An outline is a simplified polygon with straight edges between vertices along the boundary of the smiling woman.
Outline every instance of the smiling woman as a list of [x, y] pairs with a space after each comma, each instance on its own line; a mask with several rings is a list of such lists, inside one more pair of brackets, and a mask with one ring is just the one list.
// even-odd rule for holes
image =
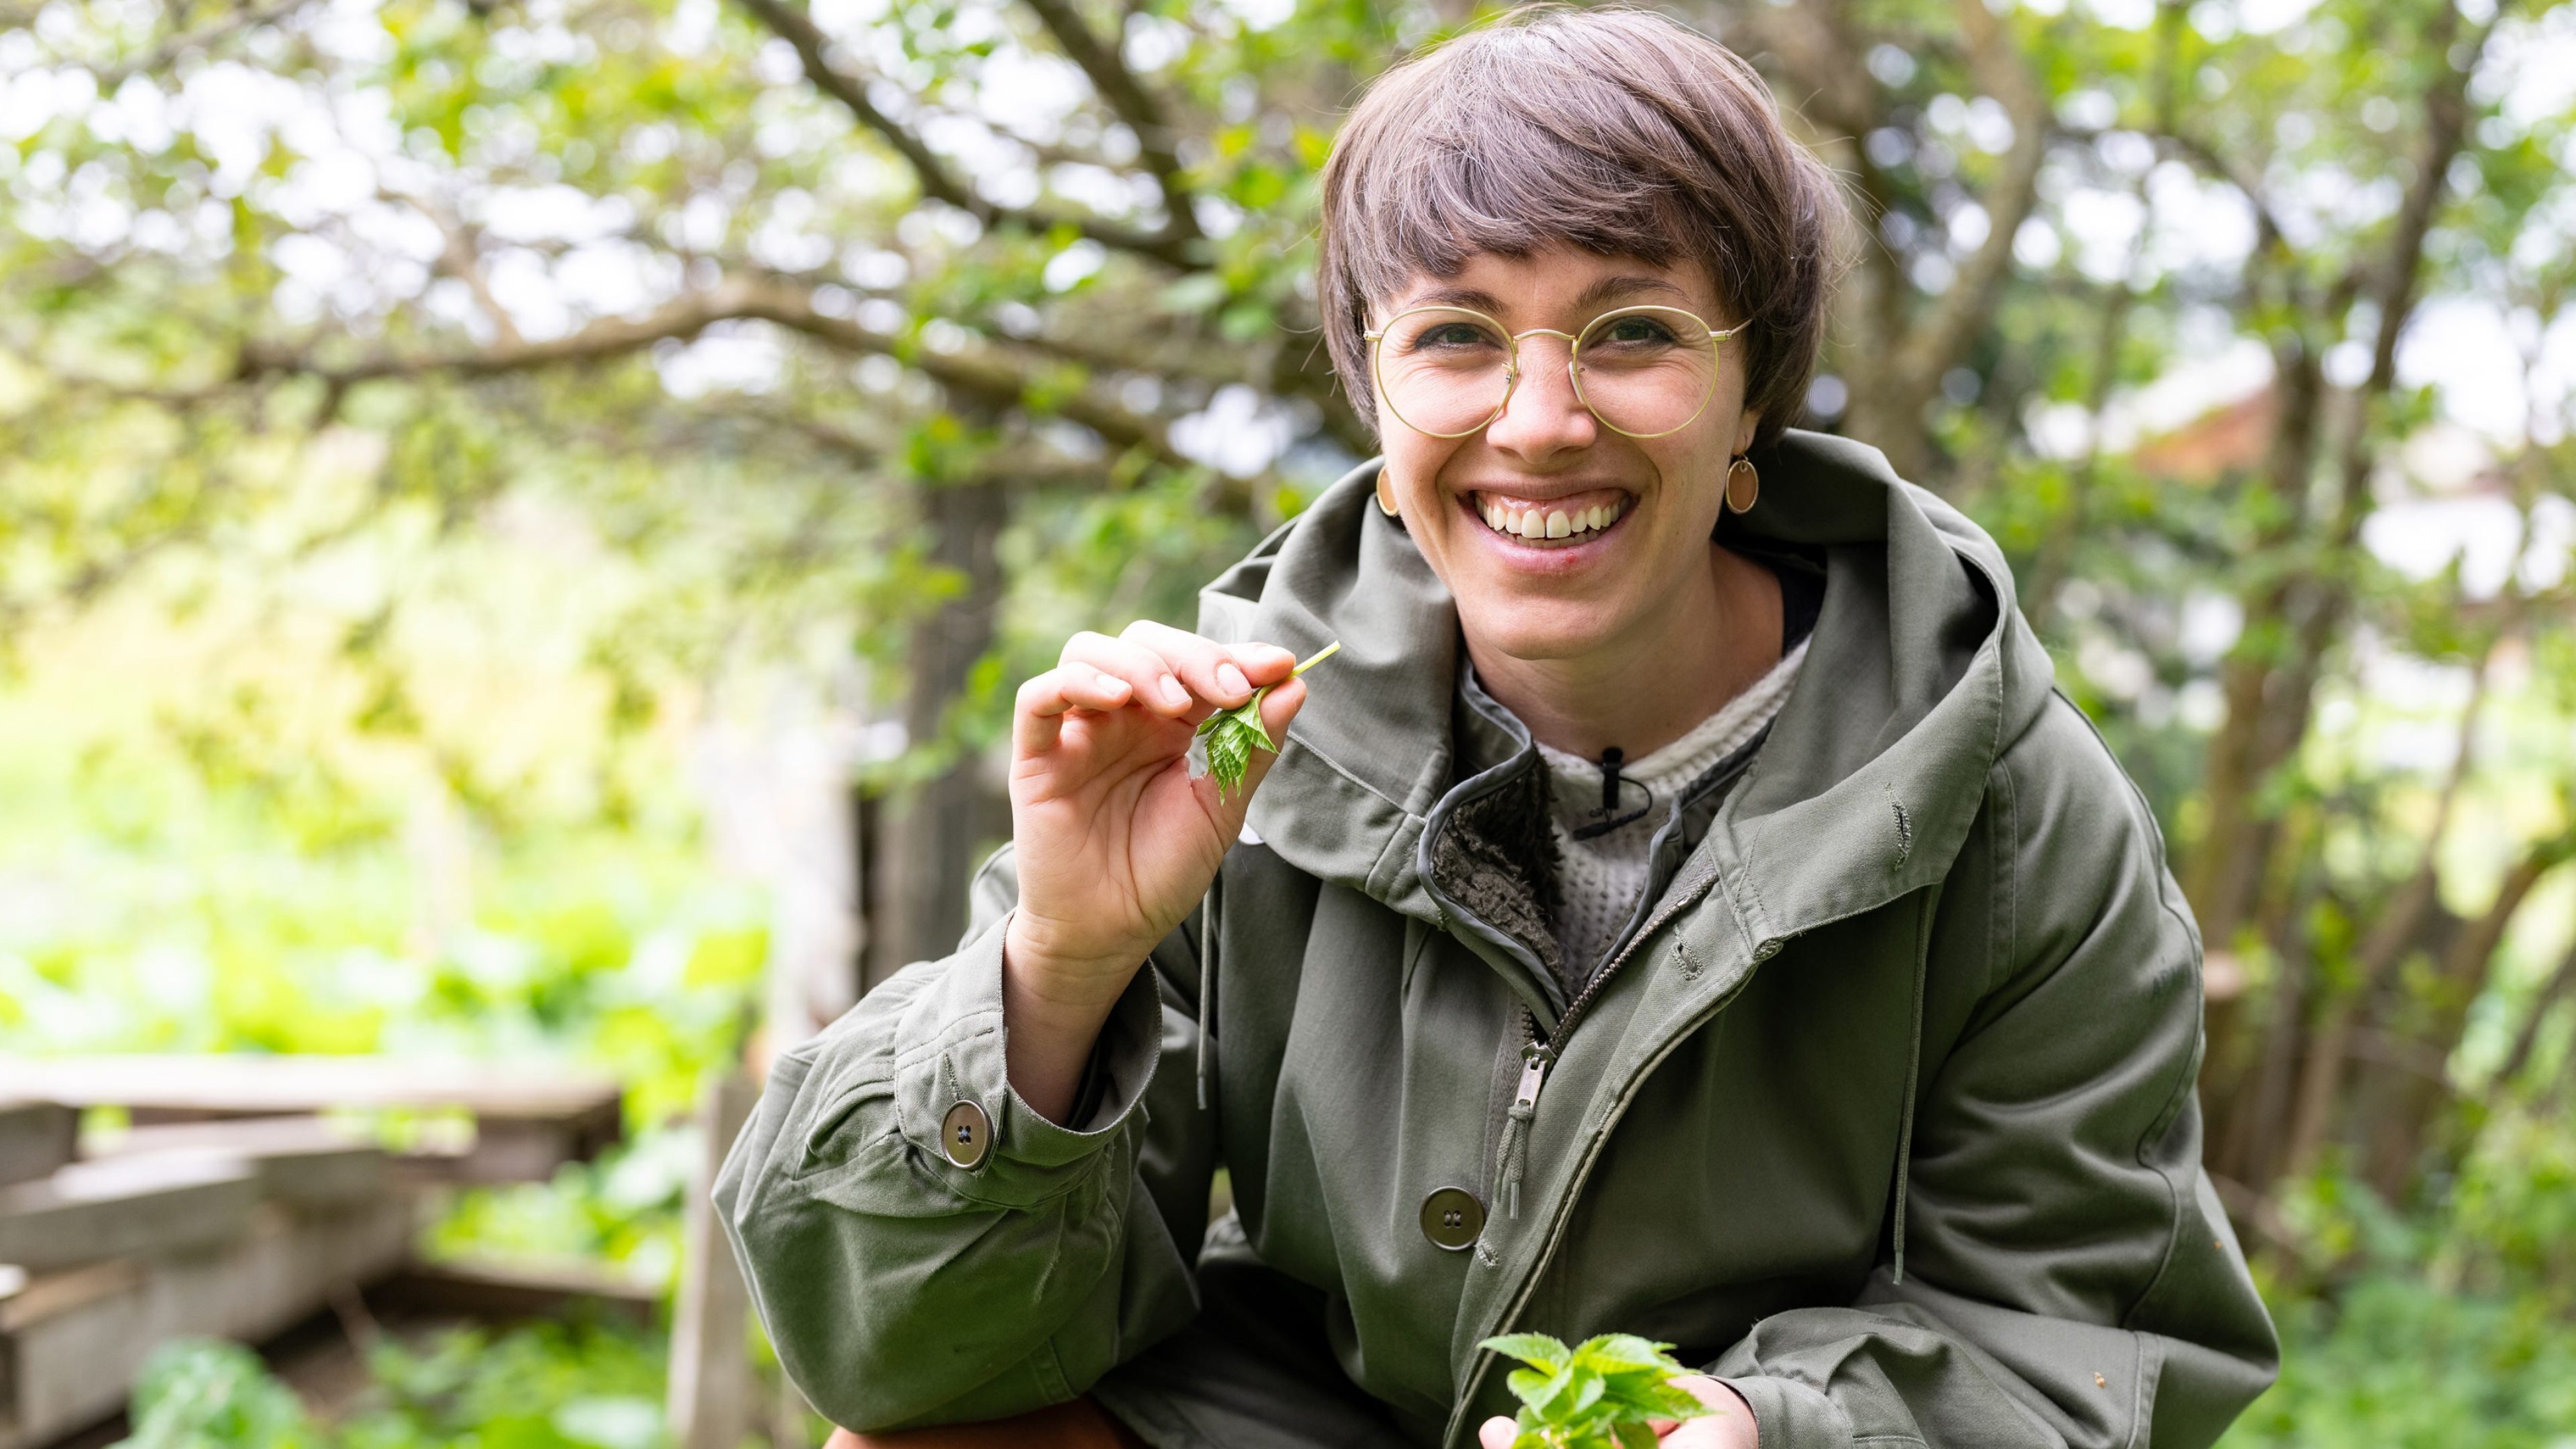
[[[1639, 12], [1534, 9], [1454, 39], [1386, 74], [1352, 115], [1326, 172], [1321, 293], [1339, 374], [1384, 448], [1203, 593], [1199, 628], [1077, 634], [1016, 699], [1012, 844], [985, 867], [959, 951], [906, 969], [777, 1071], [718, 1191], [779, 1355], [813, 1402], [867, 1445], [1506, 1446], [1515, 1439], [1496, 1334], [1639, 1335], [1670, 1345], [1706, 1415], [1655, 1429], [1669, 1449], [2207, 1445], [2270, 1377], [2272, 1333], [2198, 1160], [2199, 944], [2142, 801], [2051, 679], [1994, 542], [1863, 445], [1786, 427], [1814, 364], [1838, 208], [1825, 171], [1789, 139], [1752, 70], [1704, 36]], [[1232, 791], [1187, 765], [1194, 725], [1261, 692], [1262, 749]], [[1298, 680], [1291, 664], [1334, 640], [1334, 667]], [[1204, 1220], [1220, 1163], [1232, 1210]]]

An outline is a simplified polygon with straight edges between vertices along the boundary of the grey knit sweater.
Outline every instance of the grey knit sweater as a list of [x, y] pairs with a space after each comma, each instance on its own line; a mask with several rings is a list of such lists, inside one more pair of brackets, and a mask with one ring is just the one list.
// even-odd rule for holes
[[1653, 805], [1637, 818], [1587, 840], [1575, 837], [1575, 831], [1603, 819], [1600, 763], [1538, 743], [1552, 783], [1551, 821], [1560, 860], [1555, 934], [1570, 978], [1585, 980], [1631, 915], [1650, 878], [1650, 847], [1686, 786], [1759, 733], [1784, 704], [1808, 650], [1802, 637], [1770, 671], [1676, 741], [1621, 766], [1620, 816], [1639, 811], [1651, 789]]

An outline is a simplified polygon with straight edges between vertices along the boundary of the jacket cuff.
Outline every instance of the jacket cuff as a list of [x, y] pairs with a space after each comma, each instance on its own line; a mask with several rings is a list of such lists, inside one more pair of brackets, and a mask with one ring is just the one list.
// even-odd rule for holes
[[1856, 1440], [1847, 1416], [1823, 1393], [1803, 1383], [1782, 1377], [1755, 1376], [1747, 1377], [1723, 1377], [1719, 1380], [1742, 1397], [1754, 1415], [1760, 1449], [1850, 1449]]
[[[1162, 1003], [1150, 966], [1141, 964], [1102, 1028], [1086, 1073], [1081, 1114], [1070, 1127], [1054, 1123], [1027, 1105], [1008, 1084], [1002, 998], [1002, 959], [1008, 914], [961, 948], [939, 980], [906, 1010], [893, 1074], [899, 1128], [930, 1170], [963, 1197], [1004, 1206], [1025, 1206], [1070, 1189], [1093, 1169], [1101, 1153], [1127, 1136], [1160, 1058]], [[980, 1151], [953, 1140], [962, 1121], [989, 1134]]]

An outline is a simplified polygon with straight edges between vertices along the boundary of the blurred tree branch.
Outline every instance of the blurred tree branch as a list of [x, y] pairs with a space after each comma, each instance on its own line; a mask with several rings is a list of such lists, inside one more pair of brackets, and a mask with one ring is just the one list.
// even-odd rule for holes
[[1161, 231], [1146, 231], [1083, 211], [1067, 212], [1001, 206], [977, 193], [971, 183], [954, 175], [921, 137], [886, 113], [867, 95], [871, 79], [835, 64], [832, 41], [803, 11], [784, 0], [737, 0], [745, 9], [792, 47], [810, 83], [840, 104], [902, 157], [914, 173], [924, 196], [956, 207], [988, 226], [1014, 222], [1040, 234], [1062, 224], [1103, 245], [1186, 270], [1193, 264], [1189, 246], [1196, 236], [1195, 223], [1179, 223], [1187, 208], [1185, 196], [1174, 197], [1168, 210], [1173, 219]]

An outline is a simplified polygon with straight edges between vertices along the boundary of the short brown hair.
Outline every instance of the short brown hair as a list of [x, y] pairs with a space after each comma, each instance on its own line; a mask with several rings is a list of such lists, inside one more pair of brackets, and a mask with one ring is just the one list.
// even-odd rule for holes
[[1761, 410], [1756, 447], [1769, 441], [1799, 413], [1821, 341], [1828, 289], [1836, 272], [1844, 205], [1829, 170], [1784, 131], [1767, 85], [1737, 54], [1675, 21], [1647, 11], [1529, 6], [1421, 52], [1377, 77], [1344, 126], [1325, 168], [1319, 289], [1328, 348], [1353, 405], [1373, 427], [1376, 413], [1364, 339], [1371, 300], [1391, 296], [1416, 274], [1454, 275], [1477, 250], [1518, 257], [1557, 244], [1664, 265], [1686, 258], [1708, 266], [1722, 299], [1746, 326], [1746, 406]]

